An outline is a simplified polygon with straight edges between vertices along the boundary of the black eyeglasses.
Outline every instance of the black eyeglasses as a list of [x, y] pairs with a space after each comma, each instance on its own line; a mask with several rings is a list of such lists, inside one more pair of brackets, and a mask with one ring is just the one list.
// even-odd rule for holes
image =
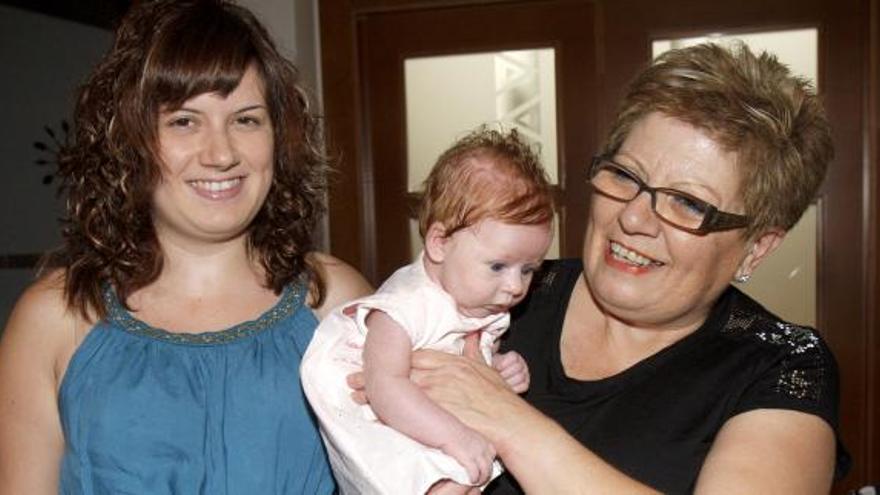
[[625, 167], [613, 161], [609, 155], [600, 155], [593, 158], [591, 166], [589, 183], [595, 192], [617, 201], [626, 202], [632, 201], [643, 192], [648, 192], [651, 197], [652, 209], [663, 221], [682, 230], [695, 234], [702, 235], [712, 232], [746, 227], [751, 220], [745, 216], [721, 211], [713, 205], [687, 193], [675, 189], [651, 187]]

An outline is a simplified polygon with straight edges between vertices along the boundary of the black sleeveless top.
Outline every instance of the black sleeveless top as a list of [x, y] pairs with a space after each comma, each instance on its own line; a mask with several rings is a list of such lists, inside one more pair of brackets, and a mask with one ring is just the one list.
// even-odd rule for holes
[[[581, 260], [546, 261], [526, 300], [514, 308], [512, 328], [507, 332], [501, 350], [517, 350], [528, 362], [532, 380], [525, 399], [560, 424], [583, 445], [626, 474], [664, 493], [688, 493], [692, 490], [704, 460], [720, 428], [731, 417], [750, 410], [762, 408], [790, 409], [818, 415], [837, 432], [838, 372], [834, 358], [816, 330], [783, 322], [733, 286], [725, 291], [702, 326], [690, 335], [614, 376], [594, 381], [579, 381], [565, 376], [560, 357], [560, 336], [570, 295], [582, 272]], [[492, 483], [486, 493], [496, 495], [522, 492], [509, 473]], [[848, 456], [838, 442], [838, 475], [848, 467]]]

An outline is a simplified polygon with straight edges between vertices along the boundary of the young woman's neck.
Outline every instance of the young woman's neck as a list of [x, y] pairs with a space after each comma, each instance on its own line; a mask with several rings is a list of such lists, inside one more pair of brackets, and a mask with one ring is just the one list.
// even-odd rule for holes
[[248, 252], [246, 234], [226, 241], [206, 243], [183, 242], [173, 237], [160, 236], [160, 243], [163, 253], [163, 267], [162, 272], [154, 285], [173, 287], [178, 291], [188, 292], [209, 293], [222, 288], [239, 287], [250, 282], [263, 285], [263, 271], [259, 262]]

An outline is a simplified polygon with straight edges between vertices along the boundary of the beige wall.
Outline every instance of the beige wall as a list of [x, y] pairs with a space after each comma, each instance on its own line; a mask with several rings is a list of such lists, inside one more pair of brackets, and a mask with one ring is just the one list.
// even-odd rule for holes
[[[322, 103], [320, 71], [320, 60], [318, 10], [316, 0], [238, 0], [239, 4], [251, 10], [267, 28], [275, 41], [280, 53], [295, 63], [299, 69], [304, 83], [313, 103], [317, 114], [321, 113]], [[327, 218], [325, 217], [315, 235], [319, 250], [325, 250], [329, 243]]]
[[307, 84], [317, 95], [318, 81], [318, 50], [317, 7], [314, 0], [238, 0], [239, 4], [253, 11], [267, 28], [274, 39], [281, 53], [298, 65]]

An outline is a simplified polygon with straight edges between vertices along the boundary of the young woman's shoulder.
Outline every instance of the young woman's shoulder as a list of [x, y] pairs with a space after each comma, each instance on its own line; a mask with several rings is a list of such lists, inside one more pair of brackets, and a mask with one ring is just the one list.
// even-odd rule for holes
[[90, 328], [76, 312], [68, 309], [64, 295], [64, 275], [61, 270], [44, 275], [23, 292], [9, 318], [0, 342], [0, 461], [0, 493], [50, 493], [57, 490], [58, 469], [64, 446], [57, 399], [60, 382], [72, 354], [81, 340], [78, 336]]
[[375, 290], [361, 273], [345, 262], [329, 254], [318, 252], [311, 252], [307, 258], [309, 263], [317, 270], [325, 285], [325, 296], [320, 305], [315, 307], [313, 299], [308, 302], [320, 319], [323, 319], [332, 309], [351, 300], [371, 294]]
[[10, 354], [16, 355], [16, 360], [21, 358], [41, 363], [46, 366], [51, 366], [57, 372], [66, 365], [66, 361], [92, 324], [73, 309], [68, 307], [64, 292], [64, 270], [56, 270], [43, 275], [26, 289], [21, 295], [7, 321], [0, 344], [0, 360], [11, 358]]
[[34, 324], [44, 319], [53, 321], [57, 323], [64, 319], [72, 317], [74, 313], [68, 309], [64, 292], [65, 275], [63, 270], [59, 269], [44, 274], [26, 288], [19, 298], [10, 317], [10, 322], [23, 319], [30, 323]]

